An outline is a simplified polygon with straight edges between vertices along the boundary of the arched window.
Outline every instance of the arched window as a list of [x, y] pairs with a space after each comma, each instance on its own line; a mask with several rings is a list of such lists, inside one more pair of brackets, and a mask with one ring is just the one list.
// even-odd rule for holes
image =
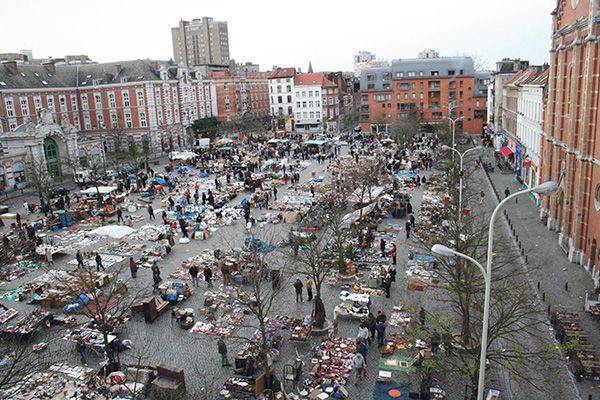
[[57, 177], [61, 176], [61, 167], [58, 147], [54, 139], [50, 138], [46, 138], [44, 141], [44, 154], [46, 161], [46, 166], [49, 174], [53, 177]]

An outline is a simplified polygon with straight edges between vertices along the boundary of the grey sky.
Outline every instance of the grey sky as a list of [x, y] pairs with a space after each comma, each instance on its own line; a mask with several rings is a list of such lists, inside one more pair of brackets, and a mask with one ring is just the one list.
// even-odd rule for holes
[[519, 57], [537, 63], [547, 62], [551, 28], [551, 12], [557, 0], [404, 0], [382, 1], [326, 0], [274, 1], [222, 0], [54, 0], [1, 0], [0, 53], [32, 48], [35, 57], [60, 57], [66, 54], [87, 54], [95, 61], [110, 61], [140, 58], [172, 59], [170, 28], [180, 20], [208, 16], [229, 22], [230, 55], [238, 61], [258, 62], [264, 71], [273, 65], [301, 67], [305, 71], [310, 59], [315, 70], [352, 70], [354, 53], [361, 49], [368, 50], [386, 59], [416, 57], [419, 50], [430, 48], [438, 50], [442, 55], [471, 54], [484, 61], [491, 68], [501, 57]]

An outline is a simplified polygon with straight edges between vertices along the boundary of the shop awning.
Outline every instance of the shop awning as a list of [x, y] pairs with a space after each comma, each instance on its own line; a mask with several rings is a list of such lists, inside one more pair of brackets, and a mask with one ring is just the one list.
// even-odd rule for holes
[[505, 147], [501, 147], [499, 151], [505, 156], [508, 157], [514, 154], [513, 151], [507, 146], [503, 146]]

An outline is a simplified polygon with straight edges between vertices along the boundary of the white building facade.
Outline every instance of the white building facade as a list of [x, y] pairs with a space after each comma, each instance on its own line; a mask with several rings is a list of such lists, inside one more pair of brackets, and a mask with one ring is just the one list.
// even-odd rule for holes
[[275, 70], [269, 79], [269, 93], [270, 111], [272, 116], [294, 116], [294, 99], [295, 93], [294, 84], [295, 68], [283, 68]]
[[544, 70], [535, 78], [523, 84], [519, 89], [517, 121], [517, 136], [525, 151], [525, 158], [523, 163], [522, 178], [525, 185], [529, 187], [533, 187], [540, 184], [540, 159], [543, 134], [542, 125], [544, 96], [548, 78], [548, 70]]
[[294, 110], [296, 130], [300, 131], [321, 132], [323, 129], [323, 122], [322, 85], [324, 78], [323, 74], [319, 73], [309, 73], [305, 74], [297, 74], [295, 78], [295, 92], [294, 97], [295, 101]]

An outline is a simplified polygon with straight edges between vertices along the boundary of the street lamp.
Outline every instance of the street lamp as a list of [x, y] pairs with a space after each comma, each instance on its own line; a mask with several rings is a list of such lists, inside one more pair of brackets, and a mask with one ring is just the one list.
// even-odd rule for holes
[[508, 196], [499, 203], [494, 210], [490, 218], [488, 233], [488, 246], [486, 266], [485, 270], [477, 261], [468, 256], [442, 245], [437, 244], [432, 247], [432, 252], [446, 257], [457, 256], [466, 259], [479, 267], [485, 279], [485, 293], [483, 321], [481, 344], [477, 400], [483, 400], [485, 381], [485, 363], [487, 355], [487, 346], [489, 319], [489, 314], [491, 283], [493, 239], [493, 233], [494, 223], [499, 210], [510, 200], [518, 196], [532, 192], [541, 195], [550, 195], [556, 192], [559, 188], [559, 184], [553, 181], [548, 181], [535, 187], [516, 192]]
[[450, 147], [444, 144], [442, 147], [443, 150], [451, 150], [459, 155], [460, 161], [459, 180], [459, 216], [458, 214], [459, 223], [462, 219], [462, 202], [463, 180], [463, 164], [464, 156], [471, 151], [480, 149], [483, 147], [478, 146], [468, 149], [461, 154], [457, 149]]
[[[452, 148], [456, 147], [455, 146], [455, 134], [456, 122], [460, 121], [460, 120], [464, 119], [464, 115], [456, 118], [452, 118], [451, 115], [456, 106], [450, 106], [449, 104], [448, 108], [449, 112], [447, 117], [451, 124], [452, 132]], [[454, 153], [452, 156], [453, 162], [454, 160]]]

